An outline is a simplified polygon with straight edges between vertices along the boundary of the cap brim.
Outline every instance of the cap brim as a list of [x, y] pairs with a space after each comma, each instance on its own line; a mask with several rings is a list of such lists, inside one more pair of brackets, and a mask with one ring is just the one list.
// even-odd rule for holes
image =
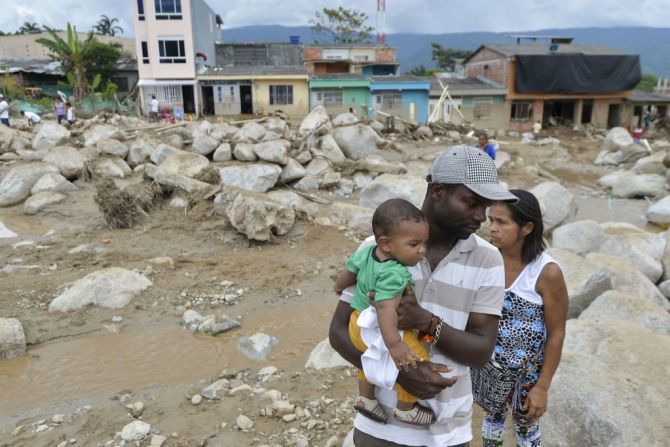
[[478, 195], [486, 199], [494, 201], [516, 203], [519, 199], [506, 189], [497, 183], [485, 183], [481, 184], [463, 184], [469, 189]]

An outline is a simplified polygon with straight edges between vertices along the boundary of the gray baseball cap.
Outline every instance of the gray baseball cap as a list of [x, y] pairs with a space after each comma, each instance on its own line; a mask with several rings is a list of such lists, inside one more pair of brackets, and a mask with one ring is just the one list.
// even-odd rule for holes
[[495, 164], [488, 154], [477, 148], [465, 145], [456, 145], [449, 148], [437, 156], [428, 172], [427, 179], [428, 183], [455, 184], [462, 184], [481, 197], [492, 201], [517, 202], [518, 198], [500, 185]]

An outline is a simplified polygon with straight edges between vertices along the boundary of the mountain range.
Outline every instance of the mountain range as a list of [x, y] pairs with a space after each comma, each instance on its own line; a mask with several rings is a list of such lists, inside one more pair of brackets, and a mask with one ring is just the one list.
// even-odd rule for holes
[[[401, 74], [420, 64], [433, 69], [435, 64], [431, 59], [431, 43], [438, 43], [447, 48], [474, 50], [484, 43], [515, 43], [514, 35], [552, 36], [573, 37], [574, 43], [587, 44], [596, 44], [619, 50], [626, 53], [640, 55], [643, 74], [650, 74], [662, 77], [670, 77], [670, 28], [630, 27], [612, 27], [610, 28], [582, 28], [550, 29], [522, 32], [477, 32], [430, 34], [406, 33], [388, 34], [386, 38], [387, 44], [397, 48], [397, 58], [400, 65]], [[270, 41], [289, 42], [289, 36], [300, 36], [301, 43], [313, 43], [311, 30], [309, 26], [289, 27], [278, 25], [258, 25], [226, 29], [222, 31], [223, 42], [266, 42]]]

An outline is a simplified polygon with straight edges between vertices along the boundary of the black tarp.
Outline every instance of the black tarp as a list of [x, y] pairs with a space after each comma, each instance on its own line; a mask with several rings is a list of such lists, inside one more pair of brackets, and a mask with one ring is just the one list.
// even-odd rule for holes
[[519, 93], [600, 93], [620, 91], [633, 89], [640, 82], [641, 74], [639, 55], [593, 55], [571, 54], [554, 54], [550, 55], [516, 55], [515, 91]]

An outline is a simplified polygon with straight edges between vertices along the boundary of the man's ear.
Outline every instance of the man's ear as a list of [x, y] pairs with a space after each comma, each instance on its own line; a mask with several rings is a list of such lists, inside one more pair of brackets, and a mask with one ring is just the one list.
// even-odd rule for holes
[[377, 239], [377, 244], [380, 248], [382, 251], [386, 252], [390, 251], [391, 247], [391, 241], [389, 237], [385, 236], [382, 236]]
[[429, 186], [429, 192], [431, 196], [432, 197], [436, 199], [440, 197], [444, 192], [444, 186], [438, 183], [431, 183]]

